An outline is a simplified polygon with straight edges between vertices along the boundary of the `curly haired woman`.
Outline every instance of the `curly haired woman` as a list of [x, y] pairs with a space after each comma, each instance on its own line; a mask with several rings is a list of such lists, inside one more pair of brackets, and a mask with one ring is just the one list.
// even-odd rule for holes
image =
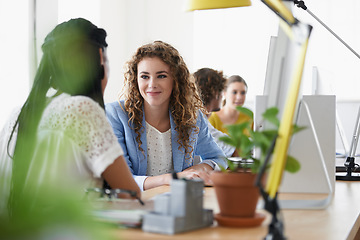
[[[156, 41], [140, 47], [128, 63], [125, 74], [124, 91], [122, 95], [124, 99], [106, 105], [106, 114], [123, 149], [125, 158], [141, 190], [145, 190], [170, 183], [172, 177], [171, 173], [177, 171], [179, 178], [202, 178], [206, 184], [211, 184], [209, 176], [212, 170], [220, 165], [227, 167], [223, 158], [224, 154], [215, 142], [208, 130], [207, 121], [203, 114], [204, 109], [195, 84], [183, 59], [177, 50], [172, 46], [161, 41]], [[194, 155], [200, 155], [202, 160], [198, 165], [193, 164]]]

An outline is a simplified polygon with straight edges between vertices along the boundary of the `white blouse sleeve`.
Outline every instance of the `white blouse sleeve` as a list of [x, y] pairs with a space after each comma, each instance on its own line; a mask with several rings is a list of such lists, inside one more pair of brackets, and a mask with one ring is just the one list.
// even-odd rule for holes
[[121, 147], [117, 140], [112, 128], [106, 118], [105, 112], [98, 103], [87, 97], [81, 96], [75, 96], [66, 98], [54, 99], [53, 101], [44, 112], [43, 117], [39, 126], [39, 132], [49, 130], [54, 131], [59, 130], [63, 132], [79, 147], [85, 162], [86, 166], [92, 173], [94, 177], [99, 178], [104, 170], [117, 158], [123, 154]]

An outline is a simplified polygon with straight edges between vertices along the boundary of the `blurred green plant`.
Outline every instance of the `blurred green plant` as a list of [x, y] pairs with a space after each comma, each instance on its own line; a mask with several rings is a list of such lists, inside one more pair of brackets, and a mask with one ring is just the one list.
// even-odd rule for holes
[[0, 213], [0, 239], [14, 239], [18, 240], [45, 239], [83, 239], [91, 240], [102, 239], [109, 240], [116, 239], [112, 235], [112, 230], [116, 228], [110, 224], [99, 221], [92, 216], [92, 206], [78, 198], [79, 193], [62, 189], [57, 189], [56, 187], [43, 184], [40, 190], [37, 185], [38, 192], [25, 191], [21, 199], [17, 200], [16, 210], [9, 215], [4, 213]]
[[[242, 123], [229, 125], [226, 126], [229, 134], [220, 138], [220, 140], [227, 144], [235, 147], [239, 155], [240, 161], [232, 161], [229, 157], [227, 160], [229, 168], [227, 169], [222, 168], [221, 170], [224, 171], [238, 172], [240, 168], [246, 171], [250, 168], [252, 173], [258, 173], [265, 160], [272, 143], [277, 136], [280, 122], [277, 116], [278, 112], [278, 108], [274, 107], [269, 108], [262, 114], [263, 120], [271, 123], [274, 127], [273, 129], [269, 129], [258, 131], [259, 130], [254, 131], [252, 128], [253, 118], [253, 112], [247, 108], [238, 106], [236, 110], [250, 117], [250, 120]], [[288, 154], [286, 162], [285, 171], [292, 173], [299, 171], [301, 167], [299, 161]], [[292, 128], [292, 135], [306, 128], [304, 127], [300, 127], [294, 124]], [[259, 159], [254, 157], [254, 150], [259, 149], [260, 155]], [[249, 163], [249, 159], [252, 159], [251, 163]], [[268, 164], [267, 168], [269, 168]]]

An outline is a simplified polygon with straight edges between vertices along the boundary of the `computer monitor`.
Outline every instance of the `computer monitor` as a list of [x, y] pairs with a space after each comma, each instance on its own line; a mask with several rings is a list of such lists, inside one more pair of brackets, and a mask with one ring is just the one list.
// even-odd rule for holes
[[[323, 199], [311, 201], [303, 200], [280, 201], [279, 203], [281, 208], [300, 208], [315, 209], [327, 207], [331, 200], [333, 195], [335, 183], [335, 96], [303, 96], [300, 86], [293, 121], [300, 126], [306, 126], [307, 128], [301, 132], [293, 136], [289, 144], [288, 154], [293, 156], [301, 163], [301, 170], [294, 174], [284, 173], [281, 180], [281, 184], [278, 191], [281, 193], [326, 193], [328, 196]], [[276, 106], [279, 110], [279, 116], [281, 120], [287, 103], [290, 85], [297, 67], [297, 60], [300, 52], [298, 43], [289, 39], [287, 35], [280, 26], [278, 36], [270, 38], [270, 47], [264, 89], [264, 95], [256, 97], [255, 108], [255, 128], [261, 128], [268, 129], [272, 127], [261, 122], [261, 115], [266, 108]]]

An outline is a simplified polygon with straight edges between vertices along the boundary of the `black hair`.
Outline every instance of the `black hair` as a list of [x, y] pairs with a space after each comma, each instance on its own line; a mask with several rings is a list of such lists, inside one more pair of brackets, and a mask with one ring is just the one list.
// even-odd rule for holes
[[88, 96], [98, 103], [104, 108], [104, 103], [101, 82], [104, 76], [104, 69], [101, 63], [99, 48], [104, 49], [107, 47], [105, 30], [97, 27], [89, 21], [82, 18], [77, 18], [62, 23], [56, 26], [46, 37], [42, 47], [43, 55], [34, 79], [33, 85], [14, 126], [9, 140], [7, 149], [9, 154], [9, 144], [16, 130], [18, 131], [13, 158], [12, 184], [11, 199], [16, 199], [13, 195], [14, 186], [16, 185], [17, 191], [22, 189], [36, 142], [36, 136], [37, 128], [44, 110], [49, 101], [46, 95], [50, 88], [54, 88], [59, 93], [63, 92], [73, 96], [78, 95]]

